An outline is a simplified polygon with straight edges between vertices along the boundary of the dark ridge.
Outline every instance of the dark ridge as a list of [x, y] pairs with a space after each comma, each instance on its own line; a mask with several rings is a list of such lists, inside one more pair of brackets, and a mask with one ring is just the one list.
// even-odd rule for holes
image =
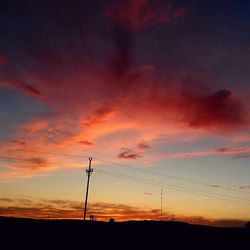
[[[119, 249], [119, 247], [132, 249], [136, 247], [139, 249], [144, 248], [157, 249], [161, 247], [168, 249], [208, 249], [231, 249], [231, 247], [238, 249], [249, 244], [250, 232], [249, 228], [226, 228], [188, 224], [184, 222], [144, 221], [112, 222], [86, 221], [85, 223], [81, 220], [60, 220], [26, 219], [20, 218], [0, 217], [0, 227], [5, 230], [1, 230], [3, 242], [6, 240], [10, 250], [12, 245], [17, 243], [24, 249], [31, 247], [35, 247], [38, 243], [40, 247], [56, 247], [56, 249], [67, 246], [67, 249], [75, 249], [75, 247], [80, 245], [84, 246], [88, 245], [94, 248], [101, 244], [103, 249], [110, 248]], [[32, 242], [36, 242], [34, 246]]]

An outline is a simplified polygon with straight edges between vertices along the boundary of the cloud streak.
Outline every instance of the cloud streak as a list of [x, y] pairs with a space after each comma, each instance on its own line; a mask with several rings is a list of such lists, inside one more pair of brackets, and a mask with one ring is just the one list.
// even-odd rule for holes
[[200, 151], [194, 151], [179, 153], [172, 153], [168, 152], [159, 154], [159, 157], [174, 158], [184, 159], [184, 160], [202, 157], [215, 156], [229, 156], [233, 158], [231, 159], [244, 159], [245, 154], [246, 154], [250, 153], [250, 148], [246, 147], [247, 148], [242, 147], [236, 148], [228, 148], [224, 147], [226, 148], [221, 148], [211, 149]]

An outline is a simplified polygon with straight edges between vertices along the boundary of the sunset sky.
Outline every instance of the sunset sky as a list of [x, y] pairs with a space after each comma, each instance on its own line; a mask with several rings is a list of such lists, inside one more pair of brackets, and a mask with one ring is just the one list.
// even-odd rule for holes
[[85, 171], [88, 166], [88, 157], [93, 157], [92, 166], [94, 170], [90, 180], [89, 206], [88, 215], [93, 214], [97, 220], [108, 220], [111, 216], [117, 220], [160, 219], [161, 197], [161, 188], [163, 189], [162, 200], [163, 218], [169, 220], [173, 213], [176, 219], [197, 223], [224, 226], [241, 226], [250, 219], [250, 69], [250, 4], [248, 0], [235, 1], [227, 0], [73, 0], [9, 0], [1, 2], [0, 17], [0, 215], [39, 218], [82, 218], [87, 177]]

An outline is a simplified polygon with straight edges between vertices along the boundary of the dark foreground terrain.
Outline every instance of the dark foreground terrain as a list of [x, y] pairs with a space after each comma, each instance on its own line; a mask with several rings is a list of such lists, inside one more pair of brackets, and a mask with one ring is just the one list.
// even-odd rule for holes
[[161, 222], [157, 221], [125, 222], [120, 223], [116, 222], [112, 223], [98, 222], [86, 222], [74, 220], [44, 220], [20, 219], [0, 217], [1, 245], [5, 247], [1, 249], [53, 249], [60, 249], [62, 248], [71, 249], [141, 249], [145, 248], [152, 249], [249, 249], [250, 241], [250, 230], [245, 228], [220, 228], [196, 225], [192, 225], [180, 222]]

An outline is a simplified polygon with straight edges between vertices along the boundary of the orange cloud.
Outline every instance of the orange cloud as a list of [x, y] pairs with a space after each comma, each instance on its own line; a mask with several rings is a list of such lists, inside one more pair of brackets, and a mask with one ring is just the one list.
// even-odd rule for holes
[[79, 141], [80, 144], [89, 146], [93, 146], [94, 144], [95, 143], [85, 140], [83, 141]]
[[[6, 216], [27, 218], [64, 219], [82, 219], [83, 203], [69, 200], [40, 200], [36, 202], [31, 200], [23, 199], [16, 200], [1, 198], [0, 201], [1, 204], [0, 209], [0, 216]], [[123, 204], [103, 203], [89, 203], [88, 216], [93, 214], [98, 221], [107, 221], [111, 218], [115, 218], [116, 221], [143, 220], [160, 220], [160, 209], [145, 210], [138, 207]], [[200, 216], [191, 216], [175, 215], [175, 220], [188, 222], [194, 224], [200, 224], [216, 226], [235, 227], [243, 227], [246, 221], [227, 218], [217, 219], [212, 219]], [[171, 213], [163, 212], [162, 217], [163, 215], [164, 220], [171, 220]]]
[[112, 115], [114, 111], [111, 105], [106, 104], [101, 107], [95, 110], [90, 116], [86, 118], [85, 124], [88, 128], [89, 127], [100, 124], [106, 123], [108, 118]]

